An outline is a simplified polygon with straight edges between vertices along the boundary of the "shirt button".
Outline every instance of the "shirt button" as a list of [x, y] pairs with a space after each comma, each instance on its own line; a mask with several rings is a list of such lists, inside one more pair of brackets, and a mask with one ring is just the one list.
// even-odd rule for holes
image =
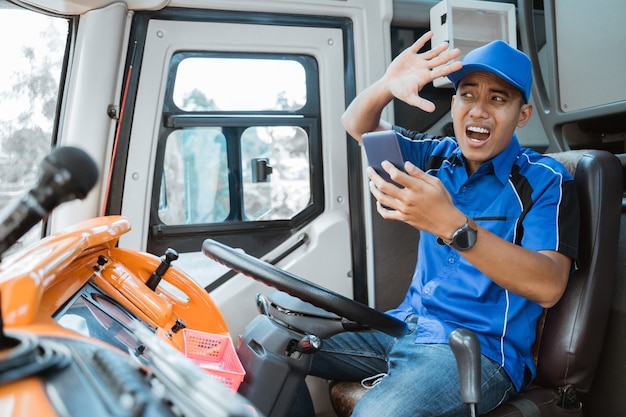
[[455, 259], [453, 258], [449, 258], [448, 261], [450, 264], [454, 264], [455, 263]]

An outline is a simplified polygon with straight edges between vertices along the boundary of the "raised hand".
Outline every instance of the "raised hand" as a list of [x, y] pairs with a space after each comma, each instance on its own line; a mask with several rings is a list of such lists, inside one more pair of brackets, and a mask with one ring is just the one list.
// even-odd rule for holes
[[419, 93], [423, 87], [437, 78], [444, 76], [461, 68], [463, 64], [459, 61], [449, 62], [461, 55], [459, 49], [448, 50], [448, 43], [443, 43], [430, 50], [423, 53], [417, 53], [432, 37], [432, 32], [429, 31], [418, 39], [415, 43], [406, 49], [391, 62], [384, 75], [383, 79], [393, 96], [406, 103], [432, 113], [435, 109], [434, 103], [421, 97]]

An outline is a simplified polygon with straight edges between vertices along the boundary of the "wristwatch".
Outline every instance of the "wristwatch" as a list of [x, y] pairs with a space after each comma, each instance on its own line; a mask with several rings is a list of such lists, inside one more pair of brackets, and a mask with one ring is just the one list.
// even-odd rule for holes
[[469, 225], [469, 219], [470, 218], [466, 217], [466, 221], [464, 225], [460, 227], [454, 232], [450, 241], [446, 241], [440, 238], [436, 239], [441, 243], [444, 243], [450, 246], [459, 251], [464, 251], [468, 250], [473, 247], [476, 242], [477, 238], [477, 230], [473, 228]]

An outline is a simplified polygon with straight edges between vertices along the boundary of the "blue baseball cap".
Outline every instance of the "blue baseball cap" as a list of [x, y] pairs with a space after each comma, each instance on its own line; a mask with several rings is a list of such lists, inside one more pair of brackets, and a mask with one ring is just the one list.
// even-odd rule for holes
[[496, 40], [471, 51], [462, 59], [463, 65], [461, 69], [448, 75], [456, 90], [458, 86], [458, 82], [467, 74], [475, 72], [489, 72], [498, 76], [519, 89], [528, 103], [530, 98], [532, 83], [532, 65], [528, 56], [502, 40]]

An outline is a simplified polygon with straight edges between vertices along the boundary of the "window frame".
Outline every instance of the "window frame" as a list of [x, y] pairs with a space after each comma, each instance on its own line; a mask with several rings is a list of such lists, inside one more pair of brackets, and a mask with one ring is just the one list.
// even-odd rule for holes
[[[157, 239], [186, 234], [226, 233], [234, 231], [255, 229], [292, 230], [302, 227], [324, 211], [324, 194], [321, 129], [321, 112], [319, 98], [319, 69], [316, 59], [310, 55], [296, 54], [264, 53], [253, 52], [249, 53], [216, 51], [193, 51], [185, 50], [175, 52], [169, 64], [162, 116], [162, 124], [159, 129], [159, 134], [150, 211], [150, 228], [153, 238]], [[184, 59], [197, 57], [293, 60], [302, 64], [305, 69], [307, 100], [303, 107], [297, 110], [231, 111], [183, 111], [174, 102], [173, 96], [178, 64]], [[170, 225], [161, 222], [158, 211], [163, 174], [164, 155], [167, 139], [174, 130], [195, 127], [212, 127], [221, 128], [226, 138], [229, 173], [230, 214], [226, 220], [218, 222]], [[292, 126], [301, 128], [307, 133], [309, 142], [309, 171], [311, 200], [309, 205], [290, 219], [270, 220], [245, 220], [243, 214], [244, 208], [241, 151], [241, 134], [250, 127], [265, 127], [268, 126]]]

